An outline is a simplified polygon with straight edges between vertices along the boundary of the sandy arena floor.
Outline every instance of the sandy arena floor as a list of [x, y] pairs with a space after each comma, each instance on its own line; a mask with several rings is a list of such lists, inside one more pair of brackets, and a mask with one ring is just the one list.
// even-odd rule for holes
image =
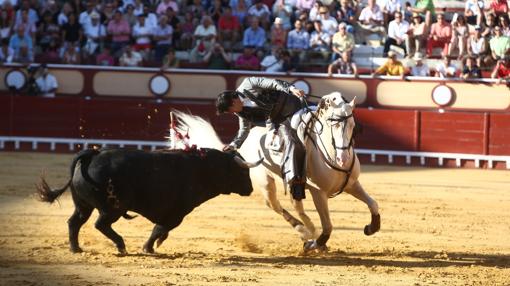
[[[329, 244], [329, 253], [304, 256], [300, 254], [302, 244], [294, 230], [279, 216], [264, 205], [261, 195], [256, 191], [250, 198], [234, 195], [218, 197], [202, 205], [189, 215], [179, 227], [170, 232], [170, 236], [154, 255], [142, 254], [141, 247], [150, 234], [153, 225], [141, 216], [130, 221], [122, 219], [113, 226], [124, 237], [129, 256], [118, 256], [112, 243], [94, 228], [97, 211], [82, 229], [80, 239], [84, 254], [73, 254], [68, 251], [67, 220], [73, 209], [69, 193], [65, 193], [58, 204], [50, 205], [36, 201], [32, 195], [40, 172], [45, 169], [51, 186], [61, 186], [68, 178], [68, 171], [71, 155], [0, 152], [0, 285], [282, 285], [510, 285], [510, 171], [408, 168], [373, 166], [364, 166], [361, 181], [365, 188], [379, 203], [382, 219], [382, 231], [371, 237], [363, 235], [363, 227], [371, 219], [366, 205], [345, 194], [329, 201], [334, 229]], [[316, 225], [321, 226], [309, 195], [304, 205]], [[289, 198], [280, 193], [280, 198], [286, 208], [290, 210]]]

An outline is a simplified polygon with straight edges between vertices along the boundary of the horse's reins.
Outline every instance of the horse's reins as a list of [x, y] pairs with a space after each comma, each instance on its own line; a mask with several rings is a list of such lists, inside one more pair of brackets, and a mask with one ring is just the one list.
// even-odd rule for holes
[[[342, 193], [350, 178], [355, 161], [355, 152], [353, 147], [352, 150], [352, 158], [351, 163], [348, 170], [344, 169], [335, 166], [332, 162], [332, 160], [328, 153], [324, 143], [320, 136], [322, 133], [323, 125], [316, 114], [320, 111], [321, 107], [314, 112], [310, 109], [306, 101], [303, 100], [305, 106], [312, 116], [312, 120], [307, 123], [305, 127], [304, 140], [304, 144], [309, 137], [313, 144], [318, 150], [322, 158], [330, 168], [338, 172], [346, 173], [346, 177], [339, 190], [328, 197], [332, 198]], [[331, 126], [332, 145], [334, 146], [336, 155], [337, 150], [346, 150], [351, 148], [354, 144], [353, 137], [355, 136], [351, 135], [348, 146], [337, 147], [333, 134], [333, 126]], [[342, 123], [354, 116], [352, 114], [348, 116], [344, 116], [337, 118], [329, 118], [325, 120], [329, 121]], [[318, 135], [318, 141], [322, 146], [327, 155], [327, 157], [321, 150], [316, 141], [312, 137], [311, 135], [312, 131]], [[313, 128], [315, 122], [318, 122], [321, 126], [320, 131], [313, 131], [312, 126]], [[348, 124], [344, 124], [344, 132], [347, 125]], [[316, 96], [310, 95], [311, 97], [320, 98]], [[347, 100], [343, 99], [344, 103]], [[310, 133], [308, 130], [312, 130]]]

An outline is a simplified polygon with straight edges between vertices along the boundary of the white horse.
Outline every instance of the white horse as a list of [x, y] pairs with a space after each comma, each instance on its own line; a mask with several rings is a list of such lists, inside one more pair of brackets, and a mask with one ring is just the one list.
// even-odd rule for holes
[[[262, 152], [265, 158], [263, 164], [250, 170], [254, 188], [259, 188], [268, 206], [281, 215], [299, 232], [301, 238], [304, 242], [304, 251], [314, 250], [327, 250], [326, 244], [333, 229], [328, 208], [328, 199], [343, 191], [366, 203], [372, 215], [370, 224], [365, 226], [364, 231], [365, 235], [372, 235], [380, 229], [380, 218], [377, 202], [364, 191], [358, 179], [360, 172], [360, 164], [353, 147], [353, 133], [355, 122], [353, 117], [354, 101], [348, 102], [344, 100], [340, 93], [336, 92], [322, 97], [317, 109], [308, 113], [302, 111], [293, 117], [293, 121], [301, 121], [298, 131], [300, 138], [306, 147], [307, 187], [310, 191], [316, 209], [320, 217], [323, 232], [317, 237], [314, 225], [304, 210], [302, 201], [297, 201], [291, 198], [291, 202], [301, 221], [290, 214], [287, 210], [283, 209], [277, 197], [277, 185], [282, 186], [280, 167], [273, 162], [281, 162], [282, 153], [267, 149], [266, 138], [267, 128], [257, 127], [253, 128], [239, 151], [246, 160], [258, 160]], [[199, 117], [186, 114], [176, 111], [176, 116], [181, 124], [179, 128], [185, 132], [189, 132], [191, 143], [201, 147], [215, 148], [220, 149], [223, 145], [210, 123]]]

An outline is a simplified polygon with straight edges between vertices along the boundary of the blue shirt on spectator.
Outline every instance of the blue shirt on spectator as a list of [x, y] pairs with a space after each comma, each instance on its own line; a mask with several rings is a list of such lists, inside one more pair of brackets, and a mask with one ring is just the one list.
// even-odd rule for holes
[[9, 46], [14, 52], [14, 58], [18, 58], [19, 56], [20, 50], [22, 47], [26, 47], [28, 52], [28, 58], [32, 58], [33, 47], [32, 38], [24, 33], [23, 37], [19, 37], [18, 33], [10, 37]]
[[295, 30], [290, 31], [288, 35], [287, 44], [287, 48], [290, 49], [306, 50], [309, 46], [309, 33], [303, 30], [297, 31], [299, 30], [293, 29]]
[[258, 48], [262, 48], [263, 47], [266, 40], [266, 35], [265, 31], [261, 27], [257, 27], [256, 31], [251, 27], [249, 27], [249, 28], [245, 30], [243, 40], [243, 46], [253, 46]]

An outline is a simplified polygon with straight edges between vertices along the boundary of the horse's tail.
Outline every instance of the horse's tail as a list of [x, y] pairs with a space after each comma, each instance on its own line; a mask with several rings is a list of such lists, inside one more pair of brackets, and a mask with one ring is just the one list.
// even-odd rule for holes
[[52, 190], [44, 178], [44, 173], [40, 178], [40, 182], [36, 186], [36, 191], [37, 197], [40, 201], [45, 202], [53, 203], [58, 197], [64, 193], [71, 184], [73, 178], [74, 170], [78, 162], [78, 161], [82, 160], [82, 164], [89, 164], [93, 156], [99, 153], [99, 151], [94, 149], [87, 149], [79, 152], [74, 158], [71, 164], [70, 171], [70, 178], [66, 184], [66, 185], [61, 188]]

